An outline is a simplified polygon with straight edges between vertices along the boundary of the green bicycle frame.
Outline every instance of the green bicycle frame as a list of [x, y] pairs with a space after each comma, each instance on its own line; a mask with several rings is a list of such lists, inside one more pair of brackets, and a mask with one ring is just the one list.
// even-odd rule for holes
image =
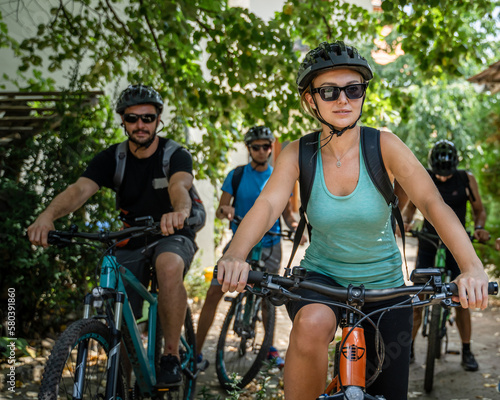
[[[154, 363], [155, 353], [157, 315], [158, 303], [156, 294], [151, 294], [128, 269], [120, 265], [117, 261], [115, 256], [111, 255], [106, 255], [103, 260], [101, 267], [100, 282], [100, 287], [106, 289], [110, 289], [124, 294], [124, 299], [122, 311], [122, 315], [126, 326], [130, 332], [130, 336], [136, 357], [129, 357], [131, 361], [138, 385], [142, 393], [146, 395], [151, 395], [156, 381], [156, 372]], [[143, 345], [135, 318], [125, 290], [124, 280], [145, 300], [149, 303], [148, 346], [146, 351]], [[115, 316], [116, 330], [121, 331], [121, 316]], [[126, 349], [129, 355], [131, 354], [130, 349]]]

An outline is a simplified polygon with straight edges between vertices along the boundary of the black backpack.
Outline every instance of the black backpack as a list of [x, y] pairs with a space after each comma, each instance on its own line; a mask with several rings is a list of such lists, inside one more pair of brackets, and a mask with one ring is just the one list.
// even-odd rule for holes
[[236, 199], [236, 194], [239, 186], [241, 182], [244, 170], [245, 165], [240, 165], [234, 169], [234, 171], [231, 183], [233, 194], [233, 198], [232, 205], [234, 206]]
[[[392, 205], [393, 231], [395, 228], [395, 222], [397, 222], [401, 232], [404, 233], [404, 226], [401, 213], [398, 207], [399, 200], [395, 193], [383, 162], [380, 145], [380, 131], [373, 128], [365, 127], [361, 127], [360, 138], [361, 142], [362, 154], [368, 173], [377, 190], [382, 194], [388, 205]], [[296, 230], [293, 248], [287, 268], [289, 270], [294, 256], [305, 228], [306, 224], [309, 232], [309, 237], [311, 237], [311, 227], [307, 220], [306, 211], [313, 183], [315, 177], [317, 154], [317, 146], [321, 132], [317, 131], [306, 135], [300, 138], [299, 145], [299, 169], [300, 171], [299, 180], [301, 200], [300, 215], [300, 221]], [[405, 237], [402, 233], [403, 253], [405, 253]]]
[[[128, 139], [118, 145], [115, 152], [116, 162], [116, 168], [113, 180], [114, 185], [114, 189], [116, 193], [116, 206], [119, 210], [119, 188], [123, 180], [126, 162], [128, 141]], [[191, 226], [194, 231], [197, 232], [205, 226], [206, 218], [206, 211], [198, 192], [193, 184], [189, 192], [192, 200], [192, 204], [191, 217], [197, 217], [193, 220], [197, 222]], [[162, 166], [163, 172], [166, 178], [169, 178], [169, 169], [170, 159], [173, 153], [182, 146], [176, 142], [170, 139], [168, 139], [165, 144], [163, 151]], [[168, 180], [166, 183], [168, 187]]]

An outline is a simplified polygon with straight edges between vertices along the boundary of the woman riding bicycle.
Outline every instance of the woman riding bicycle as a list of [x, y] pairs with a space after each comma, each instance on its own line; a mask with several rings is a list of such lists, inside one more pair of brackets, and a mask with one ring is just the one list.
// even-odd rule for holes
[[[297, 82], [302, 104], [306, 111], [321, 123], [316, 173], [308, 205], [308, 218], [312, 228], [311, 243], [300, 265], [308, 270], [307, 279], [328, 283], [334, 286], [363, 285], [367, 288], [389, 288], [404, 285], [400, 255], [391, 226], [391, 210], [368, 176], [360, 149], [361, 128], [357, 123], [361, 116], [366, 89], [373, 74], [369, 65], [354, 47], [338, 42], [324, 43], [307, 54], [299, 69]], [[391, 180], [397, 180], [411, 200], [433, 224], [458, 261], [463, 273], [457, 279], [462, 307], [485, 307], [487, 303], [487, 277], [465, 231], [453, 211], [444, 203], [426, 171], [409, 149], [394, 134], [381, 131], [381, 150], [385, 167]], [[290, 399], [315, 399], [324, 391], [327, 374], [328, 346], [334, 337], [340, 314], [339, 308], [318, 303], [292, 302], [286, 306], [293, 323], [285, 368], [285, 398]], [[246, 255], [279, 216], [299, 175], [299, 141], [294, 141], [281, 152], [268, 183], [238, 229], [228, 250], [218, 263], [218, 278], [223, 291], [244, 291], [250, 266], [245, 262]], [[380, 328], [386, 350], [382, 374], [367, 391], [371, 394], [399, 400], [407, 397], [412, 318], [411, 309], [398, 309], [385, 314], [381, 319]], [[366, 325], [368, 374], [372, 374], [376, 361], [371, 327]], [[382, 304], [372, 303], [362, 308], [365, 312], [403, 301], [399, 298]], [[314, 293], [307, 293], [308, 297], [319, 298]]]

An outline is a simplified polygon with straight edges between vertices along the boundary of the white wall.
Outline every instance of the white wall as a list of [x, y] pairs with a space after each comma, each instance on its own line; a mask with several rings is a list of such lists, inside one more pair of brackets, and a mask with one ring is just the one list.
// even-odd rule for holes
[[[35, 34], [38, 25], [52, 20], [53, 16], [49, 14], [49, 4], [54, 5], [60, 4], [58, 0], [43, 0], [43, 2], [28, 2], [30, 10], [22, 9], [17, 13], [17, 2], [1, 4], [3, 17], [9, 28], [9, 34], [19, 41]], [[196, 254], [204, 267], [214, 265], [219, 254], [215, 253], [213, 227], [214, 229], [215, 208], [218, 204], [219, 193], [214, 193], [215, 188], [207, 181], [196, 182], [207, 211], [207, 224], [198, 234], [197, 241], [200, 251]], [[266, 21], [274, 17], [274, 13], [282, 9], [285, 0], [229, 0], [229, 5], [248, 8], [257, 15]], [[5, 85], [7, 90], [16, 90], [15, 86], [2, 78], [3, 72], [14, 76], [20, 64], [19, 60], [15, 58], [13, 52], [8, 49], [0, 48], [0, 55], [1, 62], [0, 69], [0, 84]], [[236, 144], [237, 150], [229, 153], [230, 162], [227, 166], [227, 171], [237, 166], [248, 163], [248, 153], [244, 143]], [[66, 71], [53, 73], [45, 71], [45, 76], [54, 78], [59, 86], [67, 87], [68, 83], [67, 75], [70, 67], [69, 62]], [[121, 89], [125, 88], [127, 84], [123, 79], [118, 82], [110, 82], [104, 91], [112, 95], [117, 85]], [[371, 0], [351, 0], [351, 2], [371, 10]], [[195, 141], [200, 140], [203, 132], [192, 129], [188, 132], [191, 139]], [[87, 68], [84, 61], [82, 68]], [[204, 75], [209, 72], [204, 68]], [[133, 68], [132, 61], [129, 68]], [[163, 132], [161, 136], [168, 136]], [[117, 125], [119, 121], [117, 116]]]

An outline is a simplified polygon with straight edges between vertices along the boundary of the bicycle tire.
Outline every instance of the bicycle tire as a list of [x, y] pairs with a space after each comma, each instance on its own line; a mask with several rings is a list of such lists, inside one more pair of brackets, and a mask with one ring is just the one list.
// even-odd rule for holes
[[[82, 399], [104, 398], [106, 386], [106, 376], [108, 357], [111, 345], [109, 328], [102, 322], [92, 319], [83, 319], [72, 323], [63, 333], [57, 341], [45, 366], [38, 398], [42, 400], [52, 400], [72, 398], [74, 378], [74, 372], [76, 368], [76, 357], [79, 343], [88, 342], [89, 349], [87, 357], [87, 365], [84, 373], [85, 379], [85, 390]], [[123, 368], [120, 361], [116, 392], [116, 399], [127, 400], [129, 395], [128, 387]]]
[[[186, 315], [181, 334], [181, 341], [179, 345], [180, 361], [183, 368], [183, 384], [178, 388], [172, 389], [166, 392], [157, 392], [154, 397], [156, 399], [179, 400], [193, 400], [196, 392], [196, 376], [197, 370], [196, 349], [195, 334], [191, 311], [189, 306], [186, 311]], [[163, 351], [163, 336], [159, 319], [158, 319], [156, 327], [155, 360], [156, 370], [158, 375], [159, 363]]]
[[438, 357], [439, 352], [441, 351], [440, 347], [441, 343], [440, 332], [440, 327], [442, 307], [439, 305], [433, 305], [431, 310], [429, 328], [427, 354], [424, 381], [424, 388], [427, 393], [432, 392], [433, 385], [435, 361]]
[[[216, 371], [220, 384], [225, 390], [242, 389], [255, 378], [262, 366], [266, 358], [272, 343], [275, 323], [275, 307], [266, 299], [258, 298], [248, 292], [238, 296], [232, 303], [223, 323], [217, 345], [216, 356]], [[253, 319], [255, 322], [253, 329], [254, 333], [252, 338], [246, 340], [239, 335], [234, 330], [234, 323], [237, 310], [242, 308], [250, 296], [261, 300], [256, 314]], [[266, 304], [266, 322], [263, 321], [263, 304]], [[234, 379], [235, 374], [239, 377]]]

